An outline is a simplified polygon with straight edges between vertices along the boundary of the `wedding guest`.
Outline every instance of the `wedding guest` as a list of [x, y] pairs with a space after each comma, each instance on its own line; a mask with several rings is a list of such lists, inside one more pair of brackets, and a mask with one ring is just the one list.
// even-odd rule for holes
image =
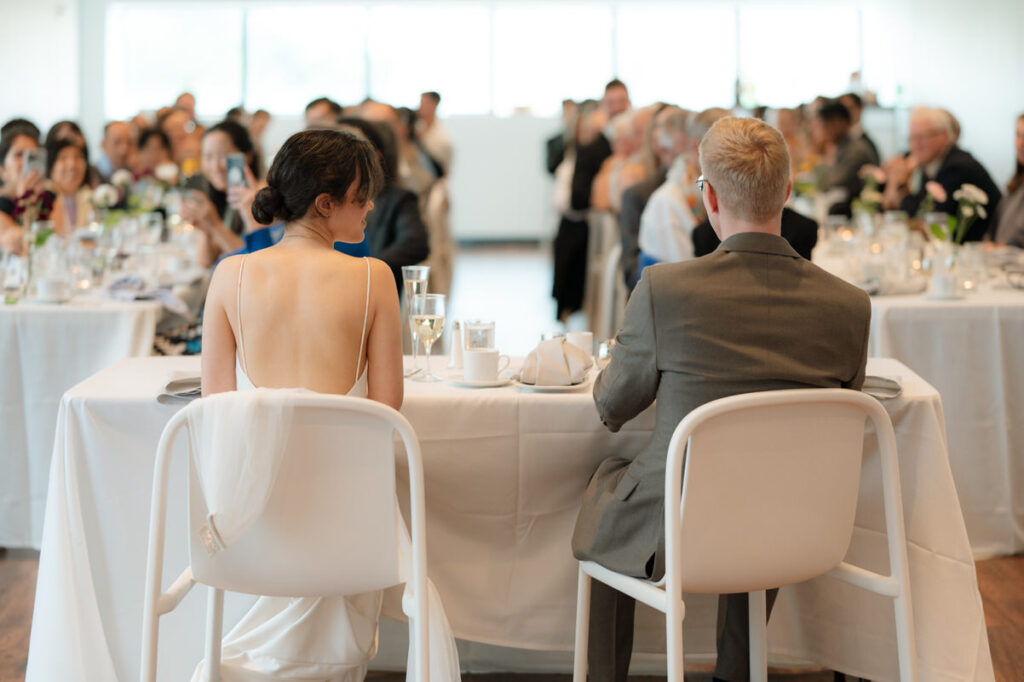
[[647, 265], [660, 262], [676, 262], [693, 258], [692, 229], [706, 217], [695, 182], [700, 172], [697, 160], [697, 145], [715, 121], [728, 115], [725, 109], [711, 108], [689, 117], [677, 111], [665, 117], [662, 123], [665, 138], [662, 142], [675, 157], [664, 182], [651, 196], [641, 217], [638, 243], [640, 251], [638, 267], [641, 272]]
[[36, 125], [29, 120], [24, 118], [13, 118], [4, 123], [0, 128], [0, 139], [6, 138], [10, 133], [15, 132], [29, 136], [38, 142], [41, 136], [41, 131]]
[[545, 147], [546, 168], [551, 175], [555, 174], [556, 170], [563, 160], [566, 153], [574, 144], [574, 133], [578, 116], [578, 105], [573, 99], [563, 99], [562, 104], [562, 130], [546, 140]]
[[[811, 255], [818, 238], [818, 223], [814, 220], [803, 215], [785, 206], [781, 216], [781, 235], [800, 256], [807, 260], [811, 260]], [[705, 219], [702, 223], [695, 227], [692, 234], [694, 253], [694, 257], [700, 257], [714, 252], [721, 243], [709, 220]]]
[[181, 167], [183, 173], [189, 177], [199, 171], [199, 158], [201, 154], [201, 139], [202, 133], [193, 117], [185, 109], [173, 107], [158, 115], [157, 126], [170, 139], [172, 154], [172, 160]]
[[783, 108], [775, 111], [775, 124], [785, 140], [790, 153], [791, 163], [794, 173], [803, 172], [813, 170], [813, 165], [809, 168], [804, 166], [809, 152], [809, 143], [806, 137], [798, 109]]
[[[48, 150], [59, 140], [70, 140], [77, 144], [88, 154], [86, 139], [79, 125], [73, 121], [63, 120], [52, 125], [45, 138], [45, 146]], [[90, 187], [95, 187], [102, 182], [102, 174], [95, 166], [87, 165], [87, 181]]]
[[266, 156], [263, 145], [263, 137], [272, 117], [268, 111], [264, 109], [257, 109], [252, 115], [250, 119], [249, 128], [250, 136], [254, 145], [259, 173], [257, 174], [261, 177], [265, 176], [266, 164]]
[[175, 101], [174, 107], [182, 110], [187, 113], [190, 119], [194, 121], [197, 120], [195, 104], [195, 96], [190, 92], [187, 91], [180, 94]]
[[1016, 171], [1007, 188], [1007, 194], [1000, 202], [994, 217], [996, 226], [994, 240], [998, 243], [1003, 243], [1024, 248], [1024, 113], [1016, 121], [1015, 149], [1016, 155]]
[[442, 174], [447, 174], [451, 167], [453, 150], [450, 134], [437, 116], [437, 109], [441, 100], [441, 95], [433, 90], [421, 94], [419, 107], [417, 111], [416, 135], [426, 153], [441, 166]]
[[849, 134], [852, 139], [863, 139], [872, 149], [876, 157], [880, 157], [876, 144], [865, 131], [862, 124], [863, 100], [857, 93], [849, 92], [839, 96], [839, 102], [846, 107], [849, 112], [851, 120], [851, 125]]
[[610, 196], [610, 189], [611, 177], [613, 173], [618, 174], [623, 166], [634, 153], [634, 143], [631, 112], [627, 111], [619, 114], [609, 122], [611, 155], [604, 160], [597, 174], [594, 178], [591, 191], [591, 207], [600, 211], [613, 211]]
[[623, 192], [647, 176], [654, 168], [653, 153], [646, 139], [648, 129], [653, 118], [654, 108], [647, 107], [620, 113], [612, 123], [615, 138], [612, 142], [613, 155], [605, 160], [595, 180], [592, 190], [592, 205], [599, 210], [607, 210], [616, 214], [620, 213]]
[[646, 133], [646, 146], [650, 148], [655, 164], [655, 169], [634, 185], [625, 189], [622, 196], [619, 217], [620, 238], [622, 249], [621, 268], [625, 284], [630, 292], [634, 288], [639, 278], [638, 264], [639, 252], [638, 238], [642, 214], [652, 193], [665, 182], [668, 170], [674, 160], [670, 150], [662, 147], [659, 140], [662, 120], [678, 107], [663, 104], [655, 106], [651, 123]]
[[953, 195], [963, 184], [972, 184], [981, 189], [988, 196], [987, 217], [974, 220], [963, 241], [980, 241], [988, 235], [992, 219], [1002, 195], [986, 169], [969, 153], [956, 145], [956, 134], [952, 118], [942, 110], [922, 107], [914, 110], [911, 115], [909, 133], [910, 156], [891, 159], [885, 166], [886, 178], [884, 201], [886, 208], [898, 208], [913, 216], [917, 213], [927, 193], [925, 186], [930, 181], [938, 182], [946, 192], [946, 201], [935, 202], [934, 210], [953, 215], [957, 214], [957, 202]]
[[244, 248], [243, 234], [259, 227], [250, 212], [228, 202], [226, 162], [227, 156], [233, 154], [243, 154], [251, 177], [255, 178], [252, 142], [246, 129], [233, 121], [223, 121], [206, 130], [202, 140], [201, 174], [192, 177], [185, 184], [191, 191], [186, 194], [182, 203], [181, 214], [182, 219], [193, 224], [200, 233], [197, 260], [202, 267], [211, 267], [221, 256]]
[[0, 249], [15, 253], [23, 253], [23, 228], [16, 216], [20, 216], [18, 206], [34, 200], [42, 187], [43, 176], [36, 170], [26, 173], [23, 164], [25, 151], [39, 149], [37, 130], [32, 127], [7, 124], [0, 136], [0, 184]]
[[313, 100], [306, 105], [305, 112], [305, 122], [307, 128], [322, 127], [330, 127], [342, 113], [342, 106], [328, 97], [321, 97]]
[[391, 268], [397, 292], [403, 291], [401, 271], [402, 266], [419, 264], [430, 255], [428, 234], [421, 215], [419, 201], [416, 195], [400, 186], [398, 175], [398, 151], [392, 128], [386, 124], [353, 117], [343, 117], [337, 122], [342, 130], [357, 131], [360, 136], [369, 141], [377, 153], [382, 170], [383, 184], [375, 200], [373, 209], [367, 217], [365, 233], [366, 247], [372, 257], [382, 260]]
[[594, 179], [604, 161], [611, 153], [610, 145], [601, 131], [607, 120], [604, 109], [591, 100], [582, 103], [577, 124], [575, 152], [572, 158], [567, 157], [562, 163], [567, 167], [556, 172], [556, 183], [561, 170], [567, 191], [564, 196], [556, 195], [556, 204], [561, 215], [557, 233], [553, 243], [554, 263], [552, 294], [556, 301], [556, 318], [564, 324], [572, 313], [580, 309], [582, 305], [586, 274], [586, 264], [589, 235], [587, 212], [591, 206], [591, 191]]
[[[233, 390], [297, 387], [319, 392], [368, 398], [398, 409], [403, 401], [401, 322], [397, 295], [388, 266], [373, 258], [356, 259], [333, 250], [334, 241], [359, 242], [382, 176], [373, 148], [348, 134], [331, 130], [307, 130], [291, 136], [277, 153], [268, 174], [268, 186], [260, 191], [252, 209], [260, 221], [286, 223], [285, 235], [277, 245], [255, 253], [226, 258], [214, 272], [205, 307], [202, 362], [202, 391], [204, 395]], [[360, 679], [375, 652], [380, 591], [353, 596], [296, 599], [261, 597], [223, 640], [221, 667], [225, 679], [251, 679], [273, 669], [274, 679]]]
[[134, 171], [137, 176], [152, 175], [156, 168], [162, 164], [172, 162], [172, 150], [170, 141], [166, 134], [158, 128], [153, 127], [143, 129], [139, 135]]
[[627, 87], [624, 82], [616, 78], [610, 81], [606, 84], [602, 101], [602, 105], [609, 119], [630, 109], [631, 103]]
[[863, 183], [860, 173], [861, 168], [866, 165], [879, 165], [879, 159], [875, 150], [864, 136], [856, 137], [851, 133], [852, 117], [846, 107], [838, 101], [829, 101], [819, 108], [816, 115], [828, 140], [829, 145], [834, 151], [821, 187], [822, 191], [841, 190], [843, 196], [829, 208], [829, 213], [851, 215], [851, 203], [860, 193]]
[[130, 168], [135, 165], [136, 141], [130, 123], [122, 121], [111, 121], [104, 127], [104, 135], [101, 145], [101, 153], [96, 165], [103, 180], [108, 181], [115, 171], [125, 168]]
[[91, 189], [88, 183], [88, 172], [89, 168], [87, 147], [71, 138], [58, 139], [47, 146], [47, 176], [51, 181], [56, 197], [56, 201], [53, 213], [54, 228], [56, 233], [62, 236], [69, 236], [74, 230], [87, 224], [93, 219], [93, 208], [91, 202]]
[[418, 137], [417, 128], [418, 121], [416, 112], [406, 107], [397, 107], [395, 111], [397, 118], [395, 128], [399, 157], [399, 176], [403, 186], [416, 194], [423, 201], [431, 186], [440, 178], [444, 176], [444, 170], [440, 162], [427, 152]]
[[[864, 380], [871, 305], [867, 294], [801, 258], [780, 235], [781, 214], [790, 189], [790, 160], [780, 132], [759, 120], [728, 117], [717, 121], [700, 143], [701, 197], [714, 230], [724, 242], [715, 253], [700, 259], [648, 267], [629, 300], [609, 365], [597, 377], [593, 397], [601, 419], [613, 432], [654, 403], [657, 421], [652, 438], [638, 455], [607, 458], [598, 467], [585, 492], [572, 539], [573, 555], [627, 575], [657, 580], [664, 574], [664, 477], [668, 445], [676, 425], [693, 409], [712, 400], [740, 393], [791, 388], [830, 387], [860, 389]], [[599, 581], [592, 582], [588, 673], [591, 682], [626, 681], [631, 653], [635, 601]], [[747, 594], [720, 595], [716, 679], [743, 682], [749, 679]], [[777, 591], [772, 589], [768, 598], [769, 614]]]

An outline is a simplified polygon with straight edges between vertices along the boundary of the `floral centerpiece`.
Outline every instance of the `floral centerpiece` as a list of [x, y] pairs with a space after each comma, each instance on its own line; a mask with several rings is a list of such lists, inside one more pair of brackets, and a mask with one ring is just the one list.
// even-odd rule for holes
[[880, 211], [883, 201], [883, 195], [879, 188], [885, 181], [885, 172], [877, 166], [864, 166], [859, 174], [864, 181], [864, 185], [858, 197], [851, 202], [851, 208], [854, 213], [864, 213], [873, 217]]
[[[984, 218], [988, 216], [985, 207], [988, 203], [988, 195], [982, 190], [973, 184], [965, 183], [960, 188], [953, 192], [953, 197], [958, 203], [956, 215], [949, 216], [944, 224], [936, 222], [929, 225], [930, 232], [937, 240], [950, 242], [958, 245], [962, 243], [970, 227], [978, 217]], [[936, 182], [929, 182], [926, 186], [926, 200], [932, 196], [932, 207], [935, 201], [943, 202], [946, 198], [945, 190]], [[933, 185], [938, 187], [928, 187]]]
[[108, 227], [116, 224], [128, 216], [136, 216], [160, 209], [168, 190], [178, 185], [180, 177], [179, 168], [174, 163], [165, 163], [157, 167], [152, 175], [136, 177], [127, 169], [120, 169], [111, 176], [109, 184], [99, 185], [93, 195], [93, 205], [103, 213], [102, 223]]

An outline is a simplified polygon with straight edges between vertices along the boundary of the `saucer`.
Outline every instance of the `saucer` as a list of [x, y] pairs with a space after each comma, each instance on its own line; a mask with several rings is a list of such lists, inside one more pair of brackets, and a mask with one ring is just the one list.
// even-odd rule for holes
[[579, 391], [582, 388], [587, 388], [591, 383], [585, 379], [581, 383], [565, 386], [543, 385], [526, 384], [517, 380], [513, 383], [518, 390], [540, 393], [563, 393]]
[[464, 379], [460, 377], [454, 377], [447, 380], [453, 385], [466, 388], [491, 388], [502, 387], [512, 383], [513, 379], [506, 377], [499, 377], [493, 380], [479, 381], [472, 381]]

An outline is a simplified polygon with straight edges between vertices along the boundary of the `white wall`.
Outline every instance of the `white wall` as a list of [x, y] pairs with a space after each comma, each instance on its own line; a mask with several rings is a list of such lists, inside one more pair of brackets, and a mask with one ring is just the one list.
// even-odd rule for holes
[[77, 67], [79, 56], [78, 0], [0, 0], [0, 108], [0, 123], [15, 117], [24, 117], [33, 121], [45, 132], [51, 124], [64, 119], [77, 119], [79, 112], [79, 75]]

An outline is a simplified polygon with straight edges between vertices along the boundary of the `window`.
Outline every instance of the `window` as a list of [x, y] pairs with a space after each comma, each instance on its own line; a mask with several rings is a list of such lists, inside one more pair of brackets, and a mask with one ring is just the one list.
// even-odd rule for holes
[[197, 116], [217, 118], [242, 101], [242, 10], [236, 6], [179, 3], [139, 4], [112, 4], [108, 9], [106, 36], [106, 81], [105, 104], [107, 117], [126, 118], [142, 110], [151, 110], [170, 104], [182, 91], [190, 91], [196, 96]]
[[502, 4], [494, 8], [494, 71], [494, 114], [507, 115], [517, 110], [528, 110], [537, 115], [553, 115], [560, 112], [563, 98], [601, 98], [606, 83], [614, 76], [611, 40], [613, 21], [610, 6], [595, 6], [576, 3], [548, 3], [541, 5], [526, 3], [522, 5]]
[[664, 101], [697, 111], [714, 106], [730, 108], [734, 105], [736, 71], [735, 12], [731, 6], [719, 7], [709, 5], [623, 4], [618, 11], [617, 51], [618, 75], [628, 85], [633, 103], [642, 104]]
[[366, 90], [366, 34], [368, 22], [366, 9], [359, 5], [286, 5], [254, 6], [246, 12], [246, 89], [245, 106], [250, 112], [262, 107], [276, 115], [301, 116], [308, 101], [325, 95], [344, 105], [356, 104], [364, 98]]

